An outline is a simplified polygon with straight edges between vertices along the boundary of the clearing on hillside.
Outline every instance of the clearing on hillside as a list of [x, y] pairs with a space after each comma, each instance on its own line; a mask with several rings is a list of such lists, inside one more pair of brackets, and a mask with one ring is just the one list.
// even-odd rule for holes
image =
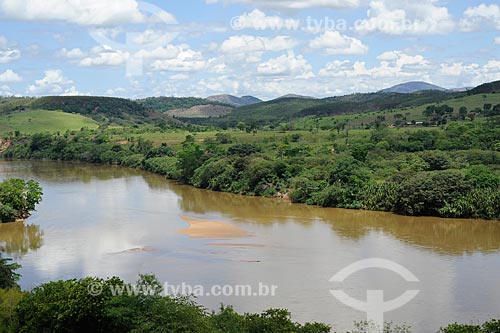
[[45, 132], [55, 133], [56, 132], [64, 132], [67, 130], [79, 130], [83, 127], [86, 127], [90, 129], [97, 129], [99, 125], [96, 121], [81, 115], [67, 113], [54, 111], [38, 110], [25, 112], [15, 113], [0, 116], [0, 134], [3, 135], [10, 132], [19, 131], [26, 134], [31, 134]]

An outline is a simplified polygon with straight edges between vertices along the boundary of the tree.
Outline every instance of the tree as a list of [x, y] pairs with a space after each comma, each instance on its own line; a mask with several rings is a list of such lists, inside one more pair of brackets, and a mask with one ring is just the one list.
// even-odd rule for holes
[[467, 107], [463, 106], [459, 108], [459, 113], [460, 119], [465, 120], [465, 116], [466, 117], [468, 112]]
[[22, 267], [16, 263], [11, 263], [12, 259], [7, 258], [3, 258], [0, 252], [0, 289], [10, 289], [19, 287], [17, 283], [21, 275], [15, 272], [15, 271]]
[[245, 131], [246, 127], [247, 127], [245, 123], [243, 122], [238, 122], [237, 127], [240, 131]]
[[204, 153], [203, 152], [198, 145], [192, 145], [187, 147], [182, 151], [178, 153], [178, 166], [181, 172], [180, 180], [185, 183], [190, 183], [195, 171], [198, 167], [202, 165], [203, 161], [201, 159]]
[[26, 181], [22, 179], [8, 179], [1, 183], [0, 184], [0, 222], [11, 222], [17, 218], [25, 218], [29, 217], [31, 211], [35, 210], [36, 205], [41, 203], [43, 191], [39, 184], [33, 180]]

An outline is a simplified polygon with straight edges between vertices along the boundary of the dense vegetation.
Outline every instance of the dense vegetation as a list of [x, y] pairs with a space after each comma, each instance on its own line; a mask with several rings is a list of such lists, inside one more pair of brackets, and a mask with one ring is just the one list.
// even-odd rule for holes
[[8, 179], [0, 183], [0, 223], [5, 222], [11, 222], [17, 219], [23, 219], [29, 217], [31, 212], [35, 209], [36, 205], [42, 200], [42, 189], [36, 181], [32, 180], [26, 181], [22, 179]]
[[[194, 135], [188, 135], [180, 145], [156, 144], [139, 136], [155, 135], [168, 137], [170, 133], [137, 130], [139, 138], [133, 138], [132, 130], [111, 130], [68, 132], [63, 135], [40, 134], [15, 139], [4, 157], [27, 158], [43, 158], [115, 164], [145, 169], [202, 188], [251, 195], [288, 197], [295, 202], [334, 207], [388, 211], [406, 215], [429, 215], [447, 217], [464, 217], [494, 219], [500, 219], [500, 173], [500, 120], [497, 116], [481, 120], [451, 123], [443, 129], [389, 129], [383, 125], [369, 130], [342, 130], [303, 132], [294, 131], [282, 133], [278, 138], [275, 132], [259, 132], [236, 138], [238, 134], [247, 131], [209, 133], [201, 143]], [[124, 136], [130, 140], [123, 143]]]
[[170, 110], [179, 109], [187, 109], [191, 108], [195, 106], [206, 105], [218, 105], [220, 106], [233, 107], [230, 105], [201, 98], [188, 97], [184, 98], [168, 97], [149, 97], [151, 98], [141, 99], [136, 101], [145, 107], [164, 113]]

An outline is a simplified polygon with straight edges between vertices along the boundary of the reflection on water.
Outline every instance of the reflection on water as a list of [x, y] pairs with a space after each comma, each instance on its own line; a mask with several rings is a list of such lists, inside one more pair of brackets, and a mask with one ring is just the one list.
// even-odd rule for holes
[[[388, 259], [404, 265], [419, 278], [418, 288], [421, 292], [416, 299], [403, 308], [390, 313], [387, 319], [412, 325], [415, 332], [435, 332], [440, 326], [457, 321], [478, 321], [500, 316], [500, 222], [396, 216], [388, 213], [323, 208], [290, 204], [277, 200], [242, 196], [201, 190], [166, 180], [160, 176], [126, 168], [70, 163], [16, 161], [10, 162], [0, 161], [0, 178], [21, 177], [38, 179], [44, 189], [44, 197], [33, 216], [24, 223], [0, 225], [0, 248], [23, 265], [21, 285], [27, 289], [46, 281], [90, 276], [118, 276], [133, 283], [139, 273], [155, 273], [161, 281], [177, 284], [186, 283], [193, 285], [255, 285], [260, 283], [279, 285], [277, 296], [264, 298], [212, 297], [199, 298], [200, 303], [212, 309], [218, 308], [220, 303], [231, 304], [240, 312], [258, 312], [271, 307], [290, 309], [297, 321], [319, 321], [334, 324], [334, 331], [347, 331], [355, 320], [364, 320], [363, 314], [342, 305], [331, 296], [329, 290], [336, 287], [328, 280], [343, 267], [362, 259], [376, 257]], [[351, 296], [363, 300], [367, 289], [385, 290], [387, 300], [400, 296], [409, 286], [399, 277], [371, 270], [357, 273], [343, 287]], [[224, 222], [245, 231], [245, 237], [221, 240], [191, 238], [177, 233], [189, 226], [182, 216], [194, 219]]]
[[496, 221], [488, 221], [461, 219], [445, 219], [429, 217], [411, 217], [379, 212], [322, 208], [310, 206], [286, 203], [279, 200], [240, 196], [227, 193], [220, 193], [203, 190], [195, 190], [191, 187], [172, 183], [166, 183], [157, 177], [149, 176], [145, 178], [151, 188], [167, 188], [177, 194], [179, 198], [179, 205], [184, 211], [200, 215], [215, 213], [222, 213], [235, 220], [264, 224], [294, 221], [304, 224], [310, 224], [320, 221], [329, 224], [338, 235], [356, 240], [363, 238], [371, 231], [382, 231], [402, 241], [440, 253], [454, 255], [460, 255], [479, 251], [484, 253], [498, 251], [500, 247], [500, 223]]
[[22, 222], [17, 222], [13, 223], [8, 223], [0, 224], [0, 252], [5, 252], [17, 259], [28, 252], [30, 250], [35, 250], [41, 247], [43, 234], [41, 231], [39, 226], [35, 225], [26, 225]]

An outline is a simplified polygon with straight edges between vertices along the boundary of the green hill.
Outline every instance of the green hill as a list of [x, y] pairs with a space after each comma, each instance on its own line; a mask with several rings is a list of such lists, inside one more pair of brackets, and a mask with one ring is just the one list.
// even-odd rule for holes
[[486, 83], [475, 88], [469, 91], [469, 94], [479, 94], [496, 93], [500, 93], [500, 81], [496, 81], [494, 82]]
[[96, 129], [100, 125], [95, 121], [82, 115], [42, 110], [34, 110], [32, 111], [22, 112], [0, 115], [0, 135], [17, 131], [26, 134], [31, 134], [45, 132], [55, 133], [56, 132], [63, 132], [67, 130], [79, 130], [82, 128]]
[[124, 126], [148, 123], [155, 123], [162, 120], [172, 123], [177, 122], [167, 115], [164, 115], [152, 109], [135, 102], [127, 99], [103, 97], [79, 96], [49, 96], [38, 98], [7, 98], [0, 100], [0, 114], [4, 114], [22, 112], [37, 110], [60, 111], [67, 113], [80, 114], [89, 117], [101, 124]]
[[209, 105], [231, 107], [232, 109], [232, 106], [228, 104], [201, 98], [189, 97], [182, 98], [174, 97], [152, 97], [148, 98], [142, 99], [135, 101], [147, 108], [153, 109], [159, 112], [164, 113], [171, 110], [188, 109], [198, 106]]

